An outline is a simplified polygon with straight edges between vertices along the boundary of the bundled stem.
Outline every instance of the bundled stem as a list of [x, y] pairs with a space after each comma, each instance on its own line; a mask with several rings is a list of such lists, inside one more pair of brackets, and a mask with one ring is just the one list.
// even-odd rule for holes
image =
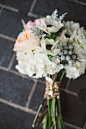
[[[39, 114], [40, 111], [45, 101], [47, 102], [43, 113], [40, 117], [38, 123], [36, 125], [37, 127], [42, 121], [43, 127], [43, 129], [46, 129], [47, 125], [48, 122], [49, 126], [49, 129], [56, 129], [56, 124], [58, 124], [58, 129], [61, 129], [63, 125], [63, 129], [64, 127], [64, 125], [61, 112], [60, 96], [59, 88], [60, 86], [60, 82], [58, 82], [56, 81], [58, 74], [55, 74], [53, 77], [53, 81], [52, 81], [53, 83], [46, 81], [46, 88], [44, 96], [44, 100], [43, 101], [39, 107], [39, 108], [36, 115], [35, 119], [34, 119], [32, 127], [33, 127], [35, 126], [35, 123]], [[60, 75], [60, 79], [59, 80], [61, 81], [65, 73], [65, 70], [63, 70]]]

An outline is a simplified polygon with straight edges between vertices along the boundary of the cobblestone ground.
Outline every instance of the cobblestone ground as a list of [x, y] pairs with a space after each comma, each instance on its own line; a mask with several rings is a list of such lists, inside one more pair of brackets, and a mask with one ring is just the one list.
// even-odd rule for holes
[[[66, 15], [65, 20], [72, 20], [79, 23], [86, 28], [86, 0], [0, 0], [0, 129], [32, 129], [31, 125], [38, 108], [39, 105], [43, 98], [44, 88], [45, 84], [45, 80], [43, 79], [35, 80], [37, 79], [30, 78], [21, 74], [15, 69], [15, 64], [16, 66], [17, 62], [15, 58], [15, 54], [13, 51], [13, 46], [17, 37], [17, 35], [21, 32], [23, 28], [22, 26], [21, 19], [23, 19], [27, 24], [28, 20], [33, 20], [36, 18], [40, 17], [40, 15], [44, 15], [51, 14], [56, 8], [59, 10], [59, 14], [63, 13], [68, 12], [68, 15]], [[63, 79], [61, 89], [61, 97], [62, 113], [65, 125], [65, 129], [86, 129], [86, 73], [80, 77], [76, 80], [73, 81], [66, 78]], [[41, 129], [43, 127], [40, 125], [37, 129]]]

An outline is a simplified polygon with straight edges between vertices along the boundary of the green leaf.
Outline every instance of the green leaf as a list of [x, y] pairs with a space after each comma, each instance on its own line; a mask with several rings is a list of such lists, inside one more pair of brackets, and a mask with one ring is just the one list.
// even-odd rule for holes
[[50, 33], [49, 35], [49, 39], [52, 39]]

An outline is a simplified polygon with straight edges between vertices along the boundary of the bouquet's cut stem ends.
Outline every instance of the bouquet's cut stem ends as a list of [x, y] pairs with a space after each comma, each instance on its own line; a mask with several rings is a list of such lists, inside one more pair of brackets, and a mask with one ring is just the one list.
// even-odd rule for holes
[[39, 107], [39, 108], [36, 115], [32, 125], [33, 129], [35, 126], [35, 124], [40, 111], [46, 99], [44, 99]]

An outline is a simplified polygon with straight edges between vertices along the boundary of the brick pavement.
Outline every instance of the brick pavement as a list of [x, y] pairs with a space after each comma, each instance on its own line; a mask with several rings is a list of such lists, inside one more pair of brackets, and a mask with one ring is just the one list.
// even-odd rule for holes
[[[18, 34], [20, 33], [23, 28], [22, 26], [21, 19], [23, 19], [27, 23], [28, 20], [33, 20], [41, 15], [45, 15], [50, 14], [57, 8], [59, 10], [59, 14], [63, 13], [68, 12], [68, 14], [65, 18], [66, 22], [68, 20], [72, 20], [80, 23], [81, 25], [86, 27], [86, 0], [59, 0], [61, 1], [55, 0], [9, 0], [0, 0], [0, 129], [32, 129], [31, 125], [38, 108], [39, 105], [43, 98], [43, 97], [45, 82], [44, 78], [40, 79], [33, 79], [21, 74], [15, 69], [15, 64], [16, 66], [17, 62], [15, 58], [16, 54], [12, 51], [14, 43]], [[62, 113], [65, 125], [65, 129], [86, 129], [86, 74], [84, 74], [76, 80], [73, 81], [66, 78], [63, 79], [61, 87], [61, 97]], [[41, 125], [35, 128], [38, 128], [36, 129], [42, 129]]]

